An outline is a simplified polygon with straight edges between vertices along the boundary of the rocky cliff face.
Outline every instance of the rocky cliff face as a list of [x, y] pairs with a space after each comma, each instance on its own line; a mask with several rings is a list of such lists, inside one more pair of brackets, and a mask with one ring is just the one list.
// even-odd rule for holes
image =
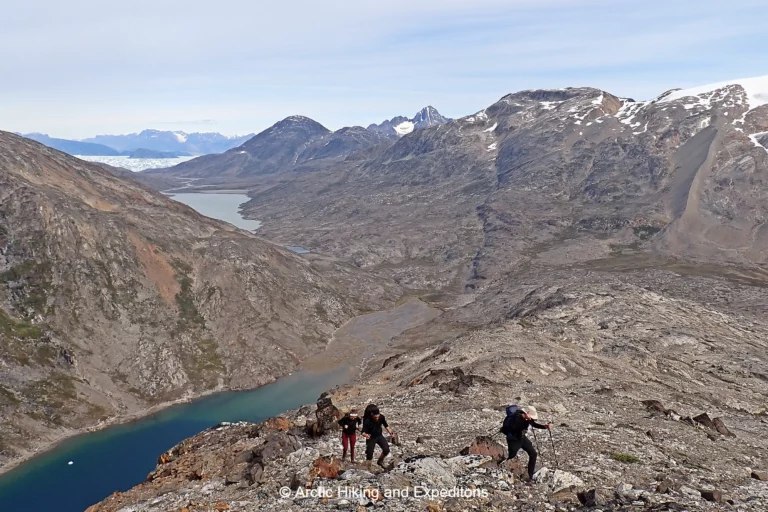
[[254, 387], [269, 382], [295, 368], [299, 361], [323, 347], [335, 328], [362, 309], [387, 299], [392, 289], [328, 260], [321, 267], [231, 226], [202, 216], [187, 207], [139, 185], [110, 175], [101, 167], [83, 162], [18, 136], [0, 132], [0, 366], [0, 426], [0, 465], [62, 434], [111, 418], [137, 413], [152, 405], [217, 389]]

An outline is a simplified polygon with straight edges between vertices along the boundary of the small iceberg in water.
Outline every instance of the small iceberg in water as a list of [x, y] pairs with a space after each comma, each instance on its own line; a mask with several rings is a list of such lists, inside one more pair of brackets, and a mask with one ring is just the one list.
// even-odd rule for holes
[[72, 465], [75, 463], [72, 461], [70, 461], [69, 460], [68, 465]]

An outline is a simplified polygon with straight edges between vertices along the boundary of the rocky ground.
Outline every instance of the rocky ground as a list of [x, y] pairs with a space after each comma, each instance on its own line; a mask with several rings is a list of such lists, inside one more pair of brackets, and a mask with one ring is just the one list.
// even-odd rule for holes
[[[332, 390], [317, 403], [258, 425], [220, 425], [184, 442], [165, 453], [147, 482], [125, 493], [116, 493], [88, 511], [240, 510], [458, 510], [768, 510], [768, 469], [764, 455], [768, 447], [768, 351], [765, 343], [768, 326], [760, 309], [766, 298], [766, 289], [731, 283], [720, 278], [682, 276], [669, 272], [574, 276], [521, 294], [520, 299], [494, 311], [492, 304], [472, 303], [447, 311], [432, 322], [404, 333], [373, 361], [359, 383]], [[401, 438], [386, 469], [340, 461], [340, 444], [332, 420], [340, 409], [359, 407], [375, 401]], [[540, 452], [539, 472], [530, 486], [520, 478], [527, 456], [521, 452], [517, 461], [503, 463], [504, 449], [496, 433], [508, 403], [534, 404], [542, 420], [554, 423], [552, 441], [544, 430], [532, 437]], [[479, 306], [488, 310], [488, 327], [460, 327], [462, 315]], [[427, 491], [462, 489], [471, 496], [428, 495]], [[650, 291], [647, 283], [665, 281], [664, 291]], [[443, 341], [432, 343], [421, 335], [431, 330]], [[289, 487], [289, 498], [280, 497], [280, 488]], [[323, 488], [331, 495], [318, 496]]]

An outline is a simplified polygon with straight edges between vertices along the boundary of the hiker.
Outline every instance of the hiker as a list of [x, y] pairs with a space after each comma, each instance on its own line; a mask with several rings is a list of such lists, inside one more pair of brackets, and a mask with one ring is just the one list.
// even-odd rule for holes
[[366, 441], [366, 461], [372, 461], [376, 444], [381, 448], [382, 452], [377, 461], [378, 466], [384, 467], [383, 461], [390, 452], [388, 443], [383, 435], [382, 428], [383, 426], [391, 436], [395, 435], [392, 429], [390, 429], [384, 416], [380, 412], [376, 405], [370, 404], [365, 409], [361, 432]]
[[352, 409], [339, 420], [338, 423], [342, 428], [341, 440], [343, 449], [342, 460], [345, 458], [349, 447], [350, 453], [350, 462], [354, 463], [356, 438], [356, 432], [361, 424], [361, 420], [356, 410]]
[[510, 405], [507, 409], [507, 413], [500, 431], [506, 435], [508, 447], [508, 459], [513, 459], [521, 448], [528, 454], [528, 465], [527, 467], [529, 479], [532, 479], [536, 467], [537, 454], [531, 442], [525, 434], [530, 426], [539, 429], [551, 429], [551, 423], [543, 425], [536, 422], [538, 415], [536, 410], [533, 406], [521, 407], [514, 405]]

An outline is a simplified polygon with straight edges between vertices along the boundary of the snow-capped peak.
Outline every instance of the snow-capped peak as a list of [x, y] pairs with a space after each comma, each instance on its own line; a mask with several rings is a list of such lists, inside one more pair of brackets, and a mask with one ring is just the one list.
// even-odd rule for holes
[[739, 85], [746, 91], [748, 106], [750, 110], [758, 107], [762, 105], [768, 104], [768, 76], [763, 76], [759, 77], [749, 78], [716, 83], [692, 88], [676, 90], [666, 94], [659, 98], [658, 103], [664, 103], [690, 97], [697, 97], [707, 94], [711, 94], [719, 90], [730, 86]]
[[176, 131], [171, 133], [175, 136], [179, 143], [185, 143], [187, 140], [188, 136], [189, 135], [184, 132], [180, 131]]

